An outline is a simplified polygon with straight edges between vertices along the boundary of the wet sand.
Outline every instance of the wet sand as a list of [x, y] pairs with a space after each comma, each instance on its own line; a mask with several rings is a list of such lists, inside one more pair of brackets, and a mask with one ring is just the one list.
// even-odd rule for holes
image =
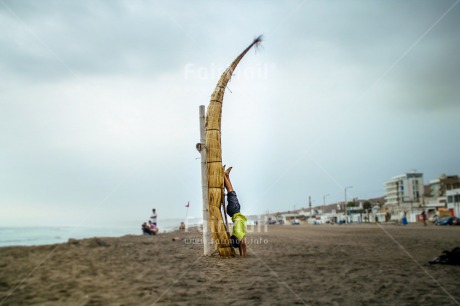
[[[75, 241], [58, 245], [27, 247], [10, 247], [0, 248], [0, 305], [214, 305], [221, 304], [244, 305], [290, 305], [294, 304], [319, 305], [460, 305], [460, 266], [431, 265], [427, 263], [442, 252], [460, 245], [460, 227], [443, 227], [412, 225], [405, 227], [393, 225], [370, 225], [267, 226], [267, 231], [249, 233], [249, 257], [219, 258], [202, 256], [202, 247], [198, 231], [168, 233], [152, 237], [140, 236], [127, 236], [119, 238], [95, 238]], [[179, 241], [173, 241], [172, 237], [180, 237]]]

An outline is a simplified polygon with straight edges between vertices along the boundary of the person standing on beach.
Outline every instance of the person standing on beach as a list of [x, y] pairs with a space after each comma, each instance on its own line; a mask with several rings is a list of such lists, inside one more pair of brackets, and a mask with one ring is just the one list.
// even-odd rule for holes
[[427, 219], [426, 214], [424, 209], [421, 214], [421, 218], [424, 225], [425, 226], [427, 226], [426, 219]]
[[232, 218], [233, 224], [233, 228], [232, 235], [230, 239], [231, 245], [235, 248], [239, 249], [240, 256], [247, 257], [246, 246], [246, 225], [247, 219], [240, 211], [240, 205], [236, 193], [233, 188], [229, 175], [233, 167], [229, 167], [224, 173], [224, 185], [227, 191], [227, 214]]
[[157, 225], [157, 217], [156, 210], [154, 207], [152, 210], [152, 217], [151, 215], [150, 219], [155, 226]]

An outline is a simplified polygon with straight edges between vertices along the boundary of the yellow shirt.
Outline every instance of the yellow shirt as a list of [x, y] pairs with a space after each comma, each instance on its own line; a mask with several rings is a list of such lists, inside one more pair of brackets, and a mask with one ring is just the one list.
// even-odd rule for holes
[[247, 219], [243, 214], [239, 213], [235, 213], [232, 217], [233, 225], [233, 235], [237, 237], [240, 241], [241, 240], [246, 236], [246, 225]]

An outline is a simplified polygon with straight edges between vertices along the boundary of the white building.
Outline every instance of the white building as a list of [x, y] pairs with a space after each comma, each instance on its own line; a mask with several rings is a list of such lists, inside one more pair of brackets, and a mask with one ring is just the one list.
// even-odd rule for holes
[[447, 201], [447, 208], [449, 209], [453, 209], [454, 211], [454, 215], [458, 217], [459, 215], [460, 217], [460, 187], [459, 189], [455, 189], [449, 190], [446, 191]]
[[405, 211], [411, 211], [416, 208], [423, 206], [423, 192], [424, 190], [423, 173], [408, 173], [394, 177], [390, 180], [386, 182], [385, 204], [392, 213], [400, 215]]

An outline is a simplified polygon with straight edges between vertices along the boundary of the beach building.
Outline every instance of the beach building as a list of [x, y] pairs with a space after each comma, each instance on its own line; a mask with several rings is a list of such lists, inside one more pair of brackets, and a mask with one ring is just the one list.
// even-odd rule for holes
[[449, 210], [453, 210], [455, 216], [459, 217], [460, 215], [460, 188], [458, 188], [456, 189], [447, 190], [446, 192], [447, 200], [447, 207]]
[[319, 224], [333, 223], [337, 223], [338, 218], [336, 217], [338, 216], [335, 210], [331, 211], [333, 212], [326, 213], [322, 213], [317, 220], [318, 222], [319, 220]]
[[457, 175], [450, 175], [442, 174], [440, 177], [434, 180], [430, 181], [428, 185], [425, 186], [425, 194], [426, 202], [427, 206], [432, 207], [432, 206], [437, 207], [447, 207], [447, 196], [446, 192], [452, 190], [460, 188], [460, 177]]
[[292, 224], [293, 220], [297, 219], [300, 217], [298, 213], [293, 213], [289, 212], [287, 213], [282, 213], [277, 216], [277, 219], [280, 224]]
[[399, 220], [405, 212], [412, 214], [415, 208], [423, 207], [424, 204], [423, 199], [424, 190], [423, 173], [411, 172], [394, 177], [386, 182], [385, 195], [385, 205], [386, 209], [391, 215], [392, 219]]

